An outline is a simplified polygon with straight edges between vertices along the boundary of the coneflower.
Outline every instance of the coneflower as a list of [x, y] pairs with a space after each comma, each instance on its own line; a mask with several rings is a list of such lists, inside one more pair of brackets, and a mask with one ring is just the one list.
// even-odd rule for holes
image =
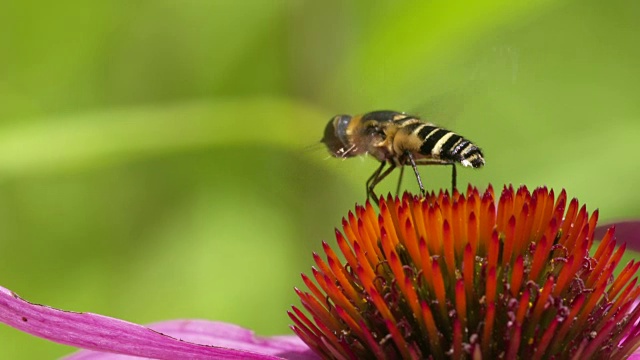
[[8, 290], [0, 287], [0, 321], [27, 333], [56, 342], [90, 350], [71, 355], [68, 359], [116, 360], [123, 355], [159, 359], [274, 359], [313, 360], [319, 357], [335, 359], [600, 359], [640, 358], [634, 351], [639, 347], [640, 288], [635, 275], [640, 264], [632, 260], [614, 277], [614, 271], [625, 249], [625, 244], [616, 249], [613, 229], [608, 230], [592, 252], [593, 235], [599, 213], [590, 214], [574, 200], [568, 201], [564, 190], [558, 196], [544, 188], [534, 190], [505, 188], [497, 202], [491, 187], [483, 194], [471, 187], [465, 194], [432, 194], [424, 198], [406, 194], [400, 199], [381, 199], [378, 211], [370, 203], [358, 207], [343, 220], [343, 232], [336, 231], [338, 253], [324, 242], [325, 257], [314, 254], [316, 264], [311, 277], [302, 275], [308, 291], [297, 290], [306, 312], [294, 307], [290, 313], [296, 336], [256, 337], [251, 331], [229, 324], [196, 320], [175, 320], [146, 327], [96, 314], [69, 312], [27, 302]]
[[289, 314], [294, 323], [293, 330], [321, 357], [331, 359], [620, 359], [629, 357], [640, 344], [638, 319], [640, 315], [639, 299], [640, 291], [635, 275], [640, 263], [631, 260], [616, 277], [613, 273], [625, 250], [625, 244], [617, 248], [613, 229], [609, 229], [593, 252], [593, 235], [598, 217], [597, 210], [591, 214], [575, 199], [568, 201], [564, 190], [557, 195], [545, 188], [533, 190], [505, 188], [497, 202], [490, 186], [482, 195], [473, 187], [464, 194], [431, 194], [424, 198], [406, 194], [401, 198], [381, 199], [379, 212], [369, 203], [359, 206], [342, 221], [342, 232], [336, 230], [338, 253], [323, 242], [325, 257], [314, 254], [315, 265], [310, 276], [302, 275], [308, 291], [296, 290], [309, 316], [295, 306]]

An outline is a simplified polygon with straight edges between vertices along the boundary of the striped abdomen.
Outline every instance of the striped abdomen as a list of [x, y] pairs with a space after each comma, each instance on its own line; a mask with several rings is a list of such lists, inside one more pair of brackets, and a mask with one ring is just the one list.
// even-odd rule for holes
[[423, 124], [416, 129], [415, 134], [421, 139], [422, 143], [419, 149], [420, 154], [447, 162], [458, 162], [465, 166], [477, 168], [483, 166], [485, 162], [483, 156], [482, 151], [475, 144], [461, 136], [451, 131], [429, 124]]

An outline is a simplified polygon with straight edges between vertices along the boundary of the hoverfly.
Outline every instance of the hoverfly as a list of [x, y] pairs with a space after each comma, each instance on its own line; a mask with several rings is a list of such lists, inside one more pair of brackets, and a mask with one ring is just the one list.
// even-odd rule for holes
[[[466, 167], [479, 168], [485, 164], [481, 149], [469, 140], [453, 132], [424, 121], [415, 116], [395, 111], [375, 111], [356, 116], [338, 115], [332, 118], [326, 126], [322, 141], [334, 157], [347, 158], [367, 153], [380, 161], [380, 165], [369, 178], [366, 183], [366, 195], [377, 204], [379, 200], [374, 192], [374, 187], [393, 171], [396, 167], [400, 167], [400, 177], [397, 188], [399, 194], [405, 164], [413, 168], [421, 192], [425, 196], [425, 190], [417, 166], [422, 165], [452, 165], [452, 188], [456, 189], [456, 162]], [[386, 163], [390, 166], [385, 170]]]

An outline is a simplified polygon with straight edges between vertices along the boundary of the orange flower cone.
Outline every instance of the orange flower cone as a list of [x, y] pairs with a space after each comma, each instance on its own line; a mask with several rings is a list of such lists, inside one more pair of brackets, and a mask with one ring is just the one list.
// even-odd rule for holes
[[614, 272], [625, 250], [625, 244], [617, 248], [613, 229], [609, 230], [599, 243], [594, 244], [593, 234], [598, 217], [597, 210], [591, 214], [575, 199], [568, 201], [564, 189], [558, 195], [544, 187], [536, 190], [505, 188], [497, 200], [491, 187], [482, 194], [470, 187], [465, 194], [431, 194], [424, 198], [406, 194], [401, 198], [381, 199], [379, 212], [368, 202], [343, 219], [343, 231], [336, 231], [338, 252], [324, 242], [324, 257], [314, 254], [315, 264], [311, 277], [302, 275], [308, 290], [296, 290], [307, 313], [294, 306], [289, 314], [294, 323], [293, 330], [321, 357], [331, 359], [426, 359], [624, 359], [640, 346], [640, 308], [637, 304], [640, 292], [635, 275], [640, 263], [631, 260], [615, 277]]

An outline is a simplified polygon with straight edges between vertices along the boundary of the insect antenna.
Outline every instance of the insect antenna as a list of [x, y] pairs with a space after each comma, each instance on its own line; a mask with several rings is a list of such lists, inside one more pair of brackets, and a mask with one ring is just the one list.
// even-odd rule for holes
[[317, 142], [312, 144], [304, 146], [302, 150], [302, 151], [306, 153], [310, 152], [314, 152], [325, 149], [325, 145], [321, 142]]

